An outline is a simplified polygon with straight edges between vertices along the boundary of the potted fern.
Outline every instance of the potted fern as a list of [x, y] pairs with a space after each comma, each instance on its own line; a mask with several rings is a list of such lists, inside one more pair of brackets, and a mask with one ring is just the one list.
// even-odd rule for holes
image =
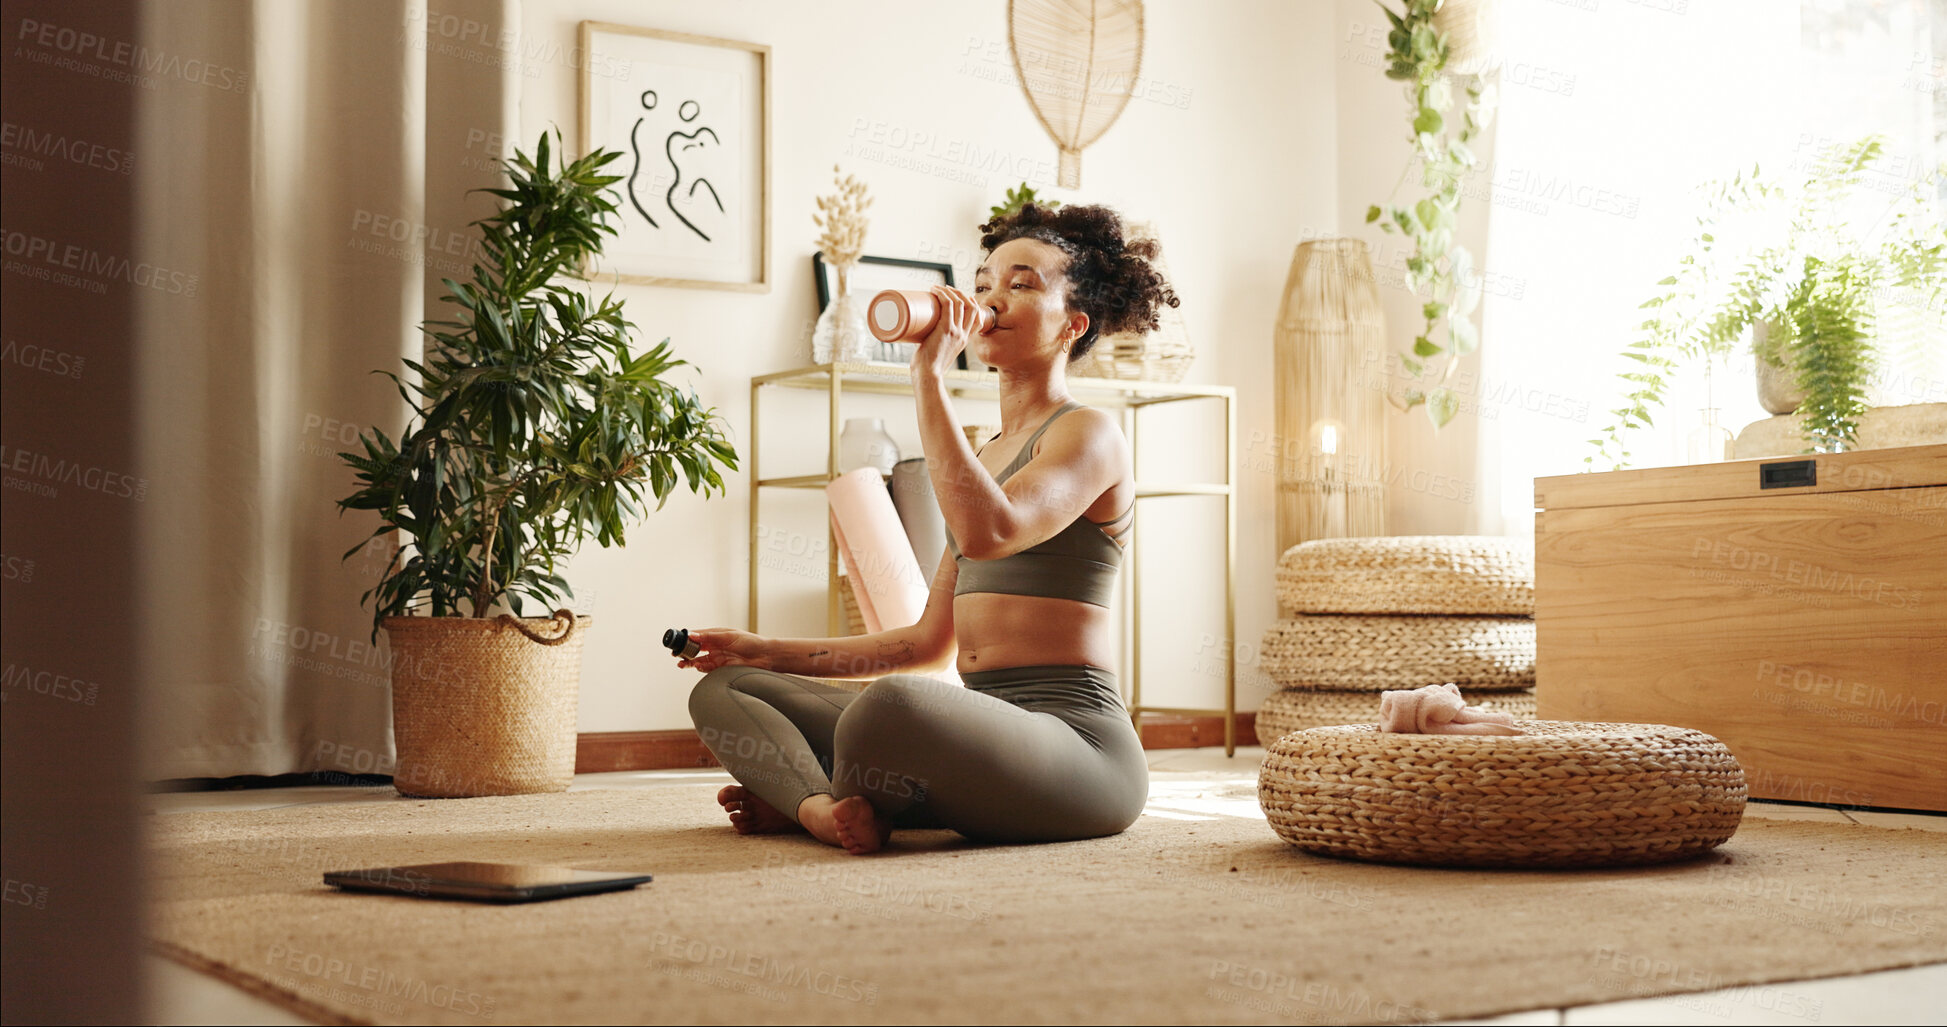
[[[374, 641], [382, 627], [391, 641], [397, 786], [402, 794], [445, 797], [563, 791], [573, 775], [580, 650], [590, 620], [562, 607], [550, 617], [521, 617], [524, 599], [550, 607], [573, 592], [556, 568], [592, 535], [604, 547], [623, 544], [626, 524], [645, 515], [648, 492], [662, 505], [682, 475], [700, 495], [725, 488], [717, 467], [736, 469], [736, 456], [712, 411], [662, 376], [687, 362], [672, 357], [667, 340], [638, 356], [619, 299], [595, 300], [572, 284], [600, 249], [617, 206], [607, 187], [620, 179], [600, 170], [621, 154], [602, 150], [551, 168], [549, 138], [542, 134], [532, 160], [518, 150], [505, 164], [509, 179], [498, 212], [480, 220], [481, 254], [469, 282], [444, 281], [455, 317], [421, 326], [429, 341], [424, 361], [405, 360], [411, 379], [386, 371], [415, 414], [397, 442], [375, 427], [360, 436], [362, 451], [341, 453], [359, 484], [339, 509], [376, 511], [380, 524], [346, 559], [368, 546], [401, 542], [377, 584], [361, 598], [374, 606]], [[503, 602], [514, 612], [489, 616]]]
[[1790, 376], [1803, 398], [1797, 407], [1808, 452], [1834, 452], [1853, 445], [1877, 355], [1874, 325], [1882, 297], [1889, 289], [1912, 289], [1920, 302], [1934, 308], [1947, 290], [1947, 232], [1918, 181], [1877, 232], [1867, 233], [1842, 209], [1884, 150], [1880, 136], [1871, 136], [1821, 154], [1803, 183], [1790, 189], [1771, 183], [1758, 170], [1705, 185], [1705, 211], [1697, 219], [1696, 249], [1641, 307], [1651, 312], [1623, 355], [1636, 363], [1621, 375], [1631, 389], [1585, 463], [1593, 466], [1599, 456], [1621, 467], [1628, 459], [1622, 432], [1651, 424], [1651, 412], [1662, 405], [1678, 357], [1714, 359], [1729, 354], [1748, 337], [1757, 361]]

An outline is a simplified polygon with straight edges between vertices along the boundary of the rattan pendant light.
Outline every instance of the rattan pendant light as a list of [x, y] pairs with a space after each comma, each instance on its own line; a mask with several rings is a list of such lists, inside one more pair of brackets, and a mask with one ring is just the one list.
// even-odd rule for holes
[[1351, 239], [1320, 239], [1299, 244], [1293, 258], [1275, 333], [1276, 433], [1272, 452], [1260, 455], [1277, 468], [1277, 552], [1312, 538], [1384, 535], [1384, 486], [1387, 479], [1384, 409], [1384, 318], [1365, 243]]
[[1038, 119], [1060, 149], [1057, 182], [1063, 188], [1080, 188], [1080, 152], [1098, 139], [1115, 122], [1133, 94], [1140, 71], [1143, 43], [1143, 12], [1140, 0], [1010, 0], [1008, 10], [1010, 47], [1017, 75]]

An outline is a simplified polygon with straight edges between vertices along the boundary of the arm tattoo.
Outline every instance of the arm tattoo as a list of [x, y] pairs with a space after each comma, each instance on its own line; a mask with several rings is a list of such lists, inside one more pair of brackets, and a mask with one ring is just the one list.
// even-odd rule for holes
[[915, 657], [916, 647], [910, 640], [897, 640], [878, 643], [878, 652], [883, 661], [896, 666], [911, 662]]

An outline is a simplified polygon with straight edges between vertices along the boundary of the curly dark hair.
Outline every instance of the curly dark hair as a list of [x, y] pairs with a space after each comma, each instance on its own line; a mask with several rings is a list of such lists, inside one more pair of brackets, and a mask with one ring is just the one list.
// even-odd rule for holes
[[1085, 356], [1101, 334], [1156, 330], [1162, 305], [1180, 306], [1178, 297], [1151, 262], [1161, 250], [1154, 239], [1125, 240], [1122, 218], [1112, 209], [1101, 205], [1067, 205], [1051, 210], [1029, 202], [1014, 214], [993, 218], [981, 226], [983, 251], [989, 252], [1016, 238], [1031, 238], [1053, 245], [1068, 257], [1063, 273], [1069, 285], [1067, 301], [1070, 308], [1089, 315], [1089, 328], [1071, 347], [1070, 362]]

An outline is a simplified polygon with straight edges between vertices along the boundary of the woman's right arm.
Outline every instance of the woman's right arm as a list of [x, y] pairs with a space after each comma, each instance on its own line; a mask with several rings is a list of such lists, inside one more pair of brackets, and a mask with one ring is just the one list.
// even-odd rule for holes
[[930, 673], [951, 666], [958, 651], [952, 618], [953, 591], [957, 580], [957, 564], [950, 552], [945, 554], [931, 587], [926, 608], [916, 624], [865, 635], [824, 638], [773, 638], [735, 629], [723, 628], [689, 631], [689, 638], [703, 650], [694, 659], [678, 661], [680, 667], [709, 671], [725, 665], [751, 665], [802, 676], [838, 679], [870, 679], [897, 672]]

